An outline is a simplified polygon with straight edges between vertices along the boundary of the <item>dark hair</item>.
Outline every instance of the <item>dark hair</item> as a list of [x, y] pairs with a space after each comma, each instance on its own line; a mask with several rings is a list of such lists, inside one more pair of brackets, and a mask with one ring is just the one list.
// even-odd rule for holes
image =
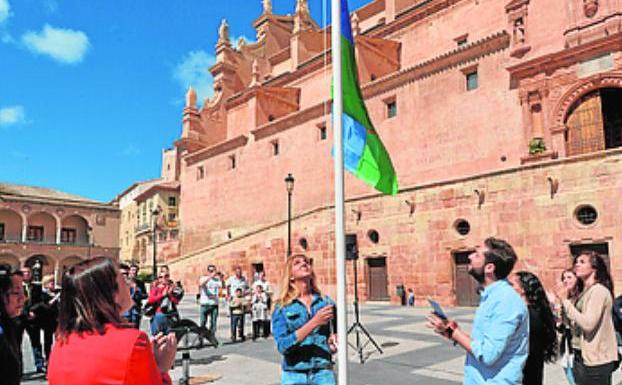
[[519, 277], [519, 281], [522, 288], [529, 307], [536, 312], [543, 325], [544, 342], [542, 340], [543, 352], [542, 351], [545, 362], [552, 362], [557, 358], [558, 344], [556, 329], [556, 321], [548, 300], [544, 289], [540, 281], [536, 275], [530, 272], [520, 271], [515, 274]]
[[134, 263], [132, 263], [131, 265], [130, 263], [130, 268], [137, 268], [135, 269], [140, 270], [140, 268], [138, 264]]
[[0, 323], [4, 324], [4, 319], [9, 317], [8, 316], [5, 305], [5, 298], [11, 290], [12, 284], [12, 278], [13, 272], [11, 266], [7, 264], [0, 264]]
[[486, 263], [492, 263], [495, 267], [495, 275], [497, 279], [504, 279], [510, 274], [517, 260], [516, 254], [511, 245], [507, 242], [503, 240], [490, 237], [483, 241], [488, 250], [484, 254]]
[[560, 278], [563, 280], [563, 278], [566, 273], [570, 273], [574, 275], [576, 279], [576, 283], [575, 286], [576, 292], [574, 293], [569, 293], [574, 297], [575, 297], [582, 292], [584, 288], [584, 284], [582, 280], [577, 277], [576, 274], [572, 268], [570, 268], [562, 271]]
[[83, 261], [71, 267], [68, 272], [63, 278], [60, 302], [58, 333], [61, 339], [66, 339], [71, 333], [97, 332], [104, 335], [106, 324], [111, 324], [117, 327], [127, 327], [120, 314], [120, 310], [115, 300], [115, 296], [119, 289], [117, 281], [117, 268], [115, 262], [105, 257], [98, 257], [90, 260]]
[[128, 264], [124, 263], [120, 263], [118, 267], [120, 268], [118, 269], [129, 270], [130, 268], [130, 266]]
[[585, 250], [580, 252], [574, 259], [575, 264], [580, 256], [584, 255], [589, 257], [591, 267], [595, 270], [595, 280], [599, 283], [606, 287], [610, 292], [613, 297], [615, 297], [614, 292], [614, 288], [612, 279], [605, 262], [602, 256], [596, 252], [591, 250]]

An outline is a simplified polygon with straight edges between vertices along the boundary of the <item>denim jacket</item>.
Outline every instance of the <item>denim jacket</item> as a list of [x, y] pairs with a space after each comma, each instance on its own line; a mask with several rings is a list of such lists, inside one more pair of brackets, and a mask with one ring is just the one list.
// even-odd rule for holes
[[283, 307], [276, 305], [272, 319], [272, 331], [279, 351], [283, 356], [282, 369], [286, 371], [302, 371], [316, 369], [329, 368], [333, 367], [332, 354], [327, 342], [331, 333], [330, 323], [316, 328], [301, 342], [297, 342], [296, 331], [309, 321], [323, 307], [335, 304], [330, 298], [314, 294], [311, 306], [311, 313], [309, 313], [305, 305], [297, 299]]

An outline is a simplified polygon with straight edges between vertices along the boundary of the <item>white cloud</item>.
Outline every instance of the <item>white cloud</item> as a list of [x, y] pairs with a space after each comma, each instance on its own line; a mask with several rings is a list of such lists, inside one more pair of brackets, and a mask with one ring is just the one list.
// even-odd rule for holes
[[215, 57], [202, 50], [192, 51], [185, 55], [182, 59], [176, 66], [173, 72], [173, 77], [185, 91], [190, 85], [196, 90], [198, 98], [201, 102], [207, 97], [213, 96], [213, 78], [211, 74], [208, 70], [211, 66], [215, 64]]
[[2, 24], [11, 16], [10, 7], [8, 0], [0, 0], [0, 25]]
[[22, 41], [29, 50], [36, 53], [48, 55], [58, 62], [69, 64], [75, 64], [81, 62], [90, 47], [89, 39], [85, 33], [81, 31], [75, 31], [70, 29], [56, 28], [46, 24], [40, 33], [29, 31], [22, 36]]
[[0, 127], [13, 125], [25, 122], [26, 116], [24, 108], [21, 106], [12, 106], [0, 108]]

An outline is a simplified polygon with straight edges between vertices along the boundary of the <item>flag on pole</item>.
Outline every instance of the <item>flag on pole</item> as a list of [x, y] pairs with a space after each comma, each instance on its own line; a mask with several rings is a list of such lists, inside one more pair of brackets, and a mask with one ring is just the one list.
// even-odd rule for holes
[[369, 118], [368, 112], [363, 100], [359, 84], [353, 37], [351, 27], [347, 0], [341, 0], [341, 15], [340, 19], [341, 31], [342, 84], [343, 100], [343, 113], [342, 117], [343, 131], [344, 166], [351, 173], [384, 194], [395, 195], [398, 191], [397, 177], [389, 155]]

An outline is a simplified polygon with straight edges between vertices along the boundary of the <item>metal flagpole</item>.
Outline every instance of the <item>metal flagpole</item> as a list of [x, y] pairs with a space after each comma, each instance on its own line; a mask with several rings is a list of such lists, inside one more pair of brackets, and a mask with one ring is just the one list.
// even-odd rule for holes
[[343, 103], [342, 86], [341, 33], [341, 0], [332, 0], [332, 23], [331, 27], [332, 37], [333, 102], [334, 165], [335, 183], [335, 241], [337, 288], [337, 331], [339, 346], [337, 357], [338, 371], [338, 385], [348, 385], [347, 323], [346, 300], [346, 270], [345, 247], [344, 204], [344, 178], [342, 124]]

